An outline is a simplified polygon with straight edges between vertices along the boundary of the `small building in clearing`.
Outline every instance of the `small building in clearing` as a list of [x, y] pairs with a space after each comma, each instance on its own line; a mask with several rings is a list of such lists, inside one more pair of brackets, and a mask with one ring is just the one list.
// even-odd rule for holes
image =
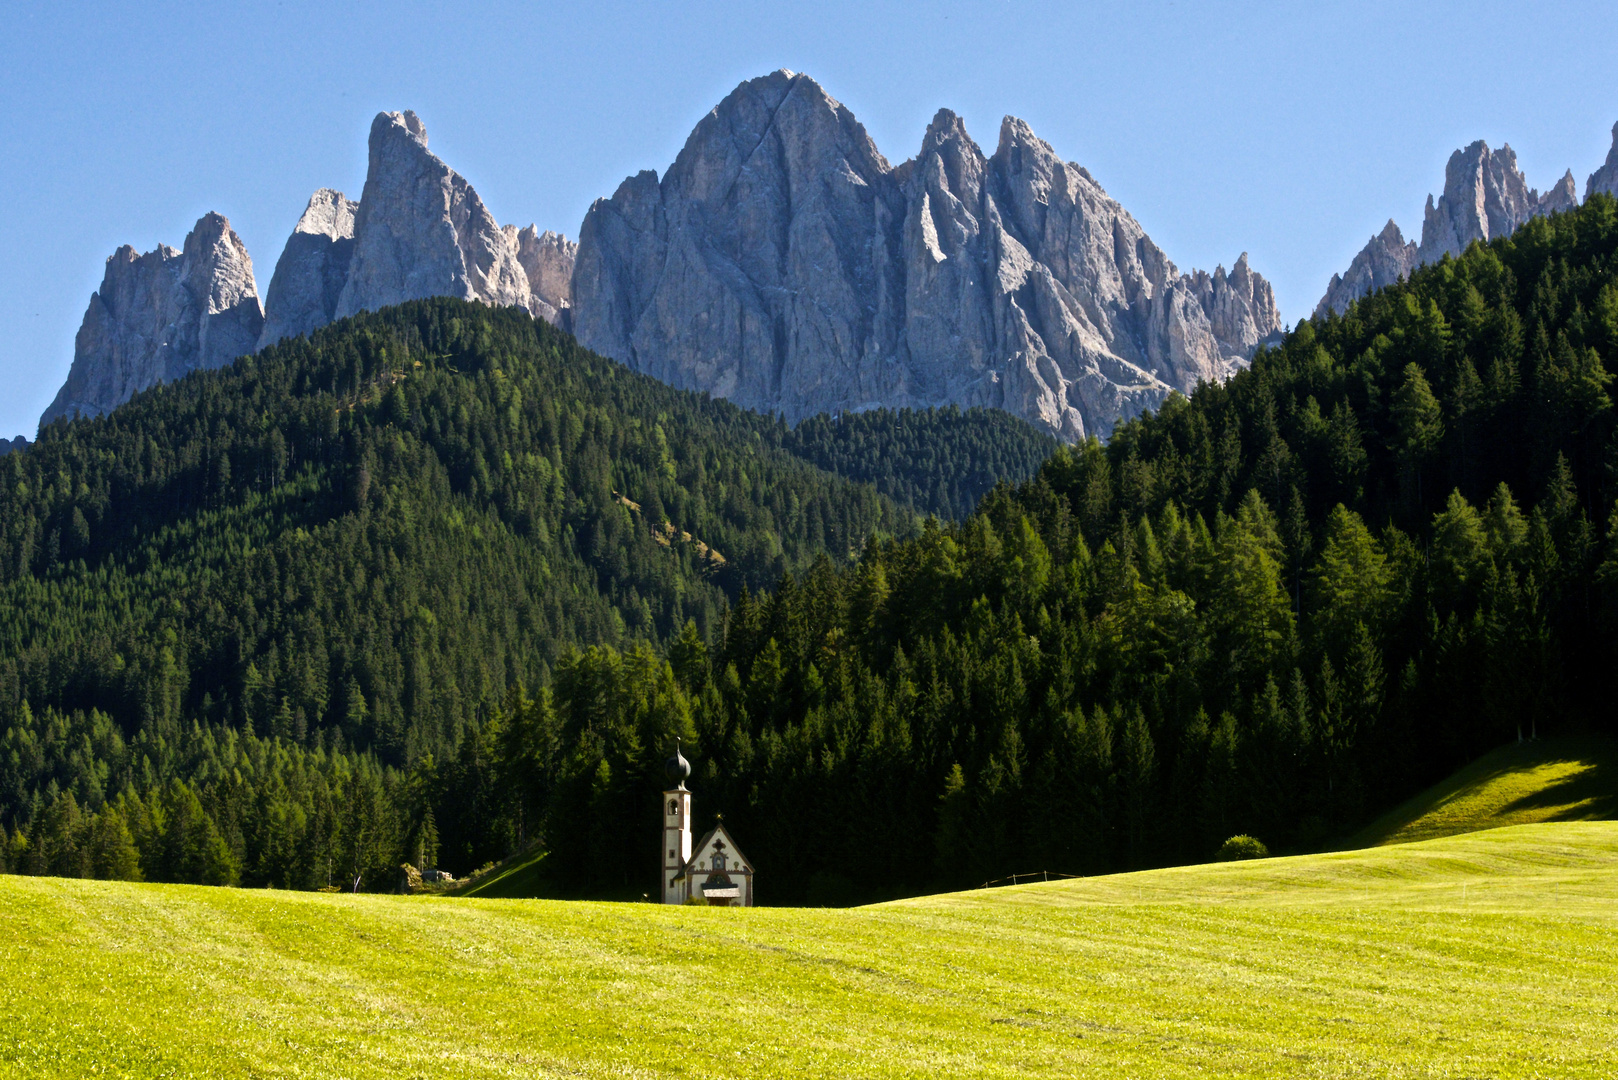
[[682, 755], [677, 742], [675, 755], [666, 762], [665, 771], [671, 786], [663, 795], [663, 869], [660, 895], [664, 904], [685, 904], [696, 898], [713, 906], [749, 907], [754, 905], [753, 868], [720, 821], [693, 846], [691, 815], [691, 793], [684, 784], [690, 775], [690, 764]]

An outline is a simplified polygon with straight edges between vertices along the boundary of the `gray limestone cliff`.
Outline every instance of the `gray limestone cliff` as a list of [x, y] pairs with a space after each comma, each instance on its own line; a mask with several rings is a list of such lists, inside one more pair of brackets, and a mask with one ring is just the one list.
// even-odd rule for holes
[[339, 192], [324, 187], [314, 193], [279, 258], [265, 298], [266, 318], [259, 344], [260, 349], [286, 338], [305, 334], [332, 321], [347, 278], [354, 245], [357, 204]]
[[1357, 254], [1345, 274], [1335, 275], [1313, 314], [1319, 317], [1331, 310], [1341, 314], [1354, 301], [1405, 276], [1418, 267], [1441, 259], [1445, 255], [1458, 256], [1473, 242], [1508, 236], [1533, 217], [1577, 209], [1577, 190], [1571, 169], [1543, 195], [1528, 186], [1509, 144], [1494, 152], [1481, 140], [1453, 153], [1446, 167], [1444, 190], [1436, 201], [1428, 195], [1420, 244], [1406, 243], [1392, 221]]
[[1516, 163], [1516, 155], [1508, 144], [1495, 153], [1481, 140], [1453, 153], [1447, 165], [1444, 191], [1436, 205], [1429, 194], [1425, 214], [1419, 254], [1421, 265], [1438, 261], [1444, 254], [1459, 255], [1473, 242], [1508, 236], [1533, 216], [1576, 207], [1577, 199], [1570, 171], [1559, 185], [1542, 196], [1528, 186]]
[[347, 277], [334, 313], [337, 318], [421, 298], [451, 296], [502, 306], [526, 305], [530, 295], [526, 277], [509, 240], [469, 183], [428, 150], [426, 129], [414, 112], [378, 114], [370, 130], [368, 171], [354, 223], [354, 245]]
[[128, 400], [136, 392], [200, 369], [216, 368], [254, 350], [264, 323], [249, 255], [225, 217], [211, 212], [198, 221], [180, 251], [164, 246], [142, 255], [126, 244], [109, 257], [101, 286], [92, 298], [76, 337], [74, 357], [67, 380], [41, 419], [42, 428], [60, 416], [97, 416]]
[[1414, 241], [1406, 242], [1398, 226], [1390, 219], [1379, 234], [1373, 237], [1355, 257], [1343, 274], [1334, 275], [1325, 294], [1314, 311], [1315, 317], [1324, 316], [1329, 310], [1341, 314], [1353, 301], [1405, 278], [1419, 265], [1419, 245]]
[[1601, 193], [1618, 197], [1618, 123], [1615, 123], [1612, 132], [1613, 142], [1603, 165], [1588, 177], [1585, 196], [1587, 200], [1592, 194]]
[[504, 230], [528, 281], [530, 296], [526, 306], [531, 314], [566, 328], [572, 301], [572, 275], [578, 245], [560, 234], [548, 230], [540, 234], [532, 224], [520, 230], [508, 224]]
[[330, 188], [316, 191], [279, 259], [266, 299], [267, 314], [260, 346], [310, 331], [357, 312], [435, 296], [452, 296], [502, 306], [518, 306], [561, 326], [571, 305], [571, 272], [576, 245], [556, 233], [499, 225], [469, 182], [430, 151], [424, 123], [411, 111], [377, 114], [369, 135], [367, 176], [359, 203]]
[[1003, 408], [1067, 439], [1106, 434], [1119, 422], [1205, 380], [1226, 379], [1280, 323], [1270, 286], [1240, 258], [1230, 273], [1181, 275], [1135, 220], [1082, 167], [1064, 162], [1020, 120], [1006, 118], [993, 156], [985, 156], [952, 112], [938, 112], [914, 160], [891, 167], [853, 115], [808, 77], [783, 71], [744, 83], [699, 123], [665, 177], [644, 171], [592, 206], [581, 229], [573, 277], [572, 327], [583, 345], [680, 387], [701, 390], [795, 421], [814, 413], [881, 406], [988, 405]]

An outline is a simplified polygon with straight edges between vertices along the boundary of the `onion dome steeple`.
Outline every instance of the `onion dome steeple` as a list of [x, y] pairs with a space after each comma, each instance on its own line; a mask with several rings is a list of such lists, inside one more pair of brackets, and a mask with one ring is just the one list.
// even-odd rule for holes
[[670, 783], [672, 790], [684, 790], [686, 780], [691, 776], [691, 765], [683, 756], [680, 751], [680, 741], [677, 737], [675, 754], [665, 762], [665, 773]]

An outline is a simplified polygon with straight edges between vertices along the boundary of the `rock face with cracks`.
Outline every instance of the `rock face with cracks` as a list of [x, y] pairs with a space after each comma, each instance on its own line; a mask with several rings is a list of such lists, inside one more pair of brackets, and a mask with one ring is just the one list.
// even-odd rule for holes
[[564, 236], [549, 230], [541, 233], [531, 224], [522, 230], [508, 224], [504, 230], [526, 275], [530, 290], [530, 299], [527, 306], [531, 313], [567, 329], [572, 301], [572, 275], [578, 245]]
[[286, 338], [305, 334], [332, 321], [347, 279], [354, 243], [357, 204], [339, 192], [324, 187], [314, 193], [278, 260], [266, 297], [266, 320], [259, 344], [260, 349]]
[[1355, 257], [1344, 274], [1334, 275], [1325, 295], [1315, 309], [1314, 316], [1323, 316], [1330, 310], [1341, 314], [1355, 300], [1407, 277], [1419, 264], [1419, 245], [1414, 241], [1406, 242], [1398, 226], [1390, 219], [1379, 234], [1373, 237]]
[[1618, 123], [1615, 123], [1612, 132], [1613, 142], [1603, 165], [1588, 177], [1585, 196], [1586, 200], [1593, 194], [1600, 193], [1618, 197]]
[[500, 306], [526, 306], [529, 298], [528, 282], [509, 239], [468, 182], [428, 150], [426, 129], [414, 112], [378, 114], [370, 128], [368, 173], [354, 222], [354, 246], [346, 281], [335, 308], [336, 319], [416, 299], [448, 295]]
[[1420, 244], [1406, 243], [1393, 220], [1357, 254], [1346, 272], [1335, 276], [1315, 310], [1316, 317], [1331, 311], [1342, 313], [1354, 301], [1447, 254], [1456, 257], [1472, 243], [1509, 235], [1533, 217], [1575, 209], [1580, 203], [1571, 169], [1550, 189], [1542, 194], [1529, 187], [1517, 165], [1515, 152], [1506, 144], [1496, 153], [1480, 140], [1453, 153], [1447, 163], [1444, 190], [1436, 202], [1428, 195]]
[[1109, 433], [1115, 424], [1205, 380], [1228, 378], [1280, 324], [1270, 285], [1241, 258], [1230, 272], [1181, 274], [1138, 224], [1083, 168], [1063, 161], [1019, 119], [1005, 119], [994, 155], [986, 156], [948, 109], [936, 114], [916, 159], [891, 167], [852, 114], [807, 76], [782, 71], [744, 83], [699, 123], [665, 177], [644, 171], [592, 206], [581, 229], [572, 283], [572, 325], [582, 344], [680, 387], [702, 390], [794, 421], [815, 413], [882, 406], [987, 405], [1006, 409], [1068, 440]]
[[179, 251], [164, 245], [142, 255], [126, 244], [109, 257], [101, 286], [92, 297], [75, 340], [74, 358], [67, 380], [41, 419], [41, 427], [62, 416], [95, 416], [115, 408], [137, 392], [203, 368], [216, 368], [255, 349], [264, 324], [250, 257], [226, 218], [211, 212], [198, 221]]
[[263, 344], [304, 333], [357, 312], [435, 296], [453, 296], [500, 306], [518, 306], [560, 325], [570, 304], [572, 259], [576, 246], [558, 234], [499, 225], [469, 182], [430, 151], [425, 126], [413, 111], [378, 113], [369, 133], [367, 178], [358, 204], [327, 188], [316, 192], [281, 256], [269, 290]]

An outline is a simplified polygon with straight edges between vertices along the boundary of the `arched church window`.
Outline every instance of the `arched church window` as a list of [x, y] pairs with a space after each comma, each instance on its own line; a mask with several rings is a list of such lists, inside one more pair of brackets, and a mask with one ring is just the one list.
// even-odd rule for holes
[[678, 816], [678, 804], [677, 800], [670, 800], [668, 807], [668, 814], [671, 816]]

